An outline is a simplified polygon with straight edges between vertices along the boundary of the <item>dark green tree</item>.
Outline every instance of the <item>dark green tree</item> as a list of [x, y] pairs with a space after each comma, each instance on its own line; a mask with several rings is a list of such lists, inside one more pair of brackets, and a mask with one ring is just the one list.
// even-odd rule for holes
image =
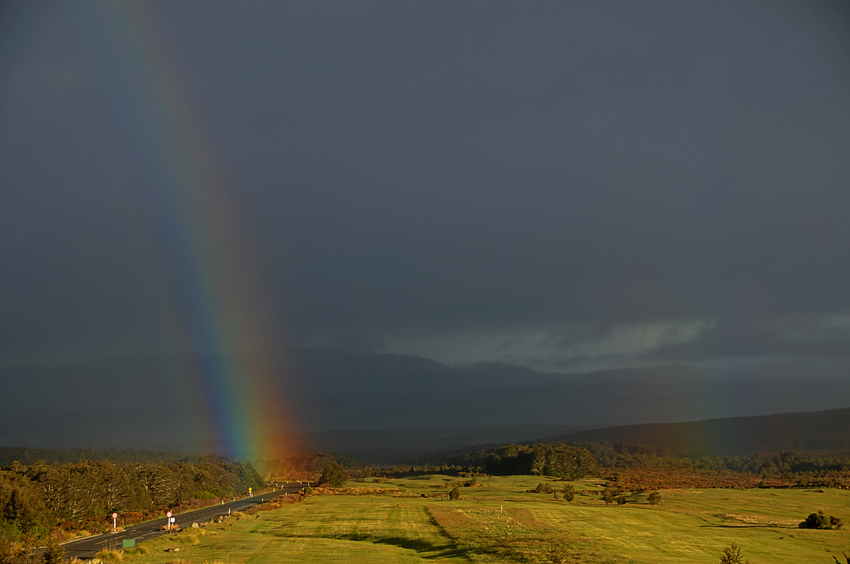
[[720, 559], [720, 564], [749, 564], [749, 561], [743, 561], [743, 554], [741, 549], [734, 541], [730, 546], [724, 549], [723, 554]]
[[318, 482], [320, 486], [342, 487], [348, 479], [347, 473], [342, 466], [335, 462], [331, 462], [324, 467], [322, 474]]
[[455, 487], [450, 491], [449, 495], [449, 499], [454, 501], [455, 500], [459, 500], [460, 498], [460, 493], [459, 488]]
[[601, 498], [607, 504], [605, 505], [610, 504], [614, 502], [614, 496], [612, 490], [609, 488], [605, 488], [602, 493]]

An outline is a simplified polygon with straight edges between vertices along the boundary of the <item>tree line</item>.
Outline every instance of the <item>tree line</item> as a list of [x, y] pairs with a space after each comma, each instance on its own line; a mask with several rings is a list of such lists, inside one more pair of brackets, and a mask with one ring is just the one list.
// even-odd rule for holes
[[654, 468], [676, 470], [698, 470], [715, 471], [726, 470], [749, 474], [774, 475], [794, 473], [850, 472], [850, 458], [838, 456], [820, 457], [788, 451], [783, 451], [773, 454], [756, 454], [749, 456], [724, 456], [693, 458], [675, 456], [665, 449], [658, 449], [648, 446], [601, 442], [579, 442], [571, 444], [588, 449], [604, 468]]
[[348, 455], [334, 452], [320, 451], [310, 451], [286, 458], [266, 460], [256, 460], [255, 467], [263, 474], [278, 478], [299, 479], [312, 478], [330, 464], [337, 464], [344, 468], [363, 467], [363, 464]]
[[0, 447], [0, 467], [10, 466], [13, 462], [18, 461], [28, 465], [40, 461], [53, 464], [76, 462], [84, 460], [108, 460], [119, 463], [138, 462], [182, 462], [199, 463], [204, 461], [204, 456], [185, 453], [178, 453], [156, 449], [152, 450], [144, 449], [87, 449], [77, 448], [64, 450], [60, 449], [40, 449], [24, 447]]
[[554, 476], [569, 479], [574, 479], [598, 473], [599, 469], [598, 462], [590, 451], [582, 447], [559, 444], [555, 445], [539, 443], [532, 445], [512, 444], [498, 448], [489, 452], [484, 465], [484, 471], [489, 474], [498, 475], [507, 475], [522, 474]]

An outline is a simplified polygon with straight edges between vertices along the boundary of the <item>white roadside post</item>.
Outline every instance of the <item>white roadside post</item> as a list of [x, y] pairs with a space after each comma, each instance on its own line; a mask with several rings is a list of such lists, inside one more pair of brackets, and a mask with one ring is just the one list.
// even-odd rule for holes
[[167, 529], [170, 533], [171, 526], [171, 522], [172, 512], [170, 511], [168, 512], [167, 513]]
[[113, 524], [113, 533], [117, 532], [117, 518], [118, 514], [114, 512], [113, 514], [112, 512]]

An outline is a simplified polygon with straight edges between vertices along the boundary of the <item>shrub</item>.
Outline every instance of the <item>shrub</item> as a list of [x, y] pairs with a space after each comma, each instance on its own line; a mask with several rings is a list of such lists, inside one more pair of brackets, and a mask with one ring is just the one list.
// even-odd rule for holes
[[828, 516], [824, 514], [823, 510], [820, 510], [816, 513], [811, 513], [804, 521], [799, 524], [799, 528], [820, 529], [839, 529], [843, 526], [843, 522], [839, 519], [833, 516]]
[[563, 496], [565, 501], [570, 502], [574, 499], [575, 489], [572, 484], [568, 484], [563, 487]]
[[65, 548], [61, 545], [57, 539], [50, 538], [47, 543], [45, 552], [43, 554], [43, 560], [44, 564], [63, 564], [66, 557], [66, 553]]
[[547, 483], [539, 483], [534, 490], [530, 490], [537, 493], [552, 493], [552, 487]]
[[618, 497], [617, 496], [616, 501], [618, 505], [625, 505], [626, 503], [626, 499], [624, 495], [622, 495]]
[[119, 562], [123, 560], [123, 553], [118, 550], [114, 550], [106, 549], [101, 551], [96, 554], [96, 558], [104, 562]]
[[613, 503], [614, 499], [613, 493], [611, 489], [609, 488], [605, 488], [602, 493], [601, 498], [606, 504], [606, 505], [612, 503]]
[[566, 547], [562, 543], [549, 548], [547, 562], [551, 564], [567, 564], [570, 560], [569, 553]]
[[458, 488], [454, 487], [450, 492], [449, 495], [449, 499], [452, 500], [459, 500], [460, 496], [460, 492]]
[[657, 491], [652, 491], [649, 495], [647, 499], [650, 505], [656, 505], [660, 504], [663, 505], [663, 498], [661, 493]]
[[731, 545], [723, 550], [723, 554], [720, 559], [720, 564], [749, 564], [749, 561], [743, 561], [743, 554], [741, 549], [734, 541]]
[[124, 549], [125, 554], [130, 555], [148, 555], [150, 551], [146, 546], [140, 544], [128, 549]]

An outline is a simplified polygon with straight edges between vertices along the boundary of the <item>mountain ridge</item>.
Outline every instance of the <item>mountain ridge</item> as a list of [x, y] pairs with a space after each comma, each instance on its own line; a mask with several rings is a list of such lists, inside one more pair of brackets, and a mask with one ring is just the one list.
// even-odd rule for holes
[[[269, 434], [333, 433], [367, 429], [492, 426], [609, 427], [649, 423], [666, 423], [795, 411], [814, 411], [841, 407], [850, 403], [850, 382], [836, 377], [814, 380], [805, 372], [771, 380], [760, 373], [734, 375], [684, 364], [580, 373], [546, 373], [506, 364], [490, 363], [453, 367], [422, 357], [321, 348], [305, 348], [273, 352], [281, 369], [269, 384], [279, 389], [297, 426], [287, 429], [268, 429]], [[204, 452], [214, 447], [198, 441], [201, 412], [228, 408], [204, 403], [201, 375], [187, 373], [186, 367], [206, 367], [222, 361], [218, 355], [139, 355], [74, 363], [58, 367], [0, 367], [0, 444], [44, 448], [139, 448]]]
[[783, 451], [792, 451], [804, 454], [830, 456], [850, 456], [850, 407], [810, 412], [793, 412], [730, 418], [719, 418], [696, 421], [657, 424], [652, 423], [591, 429], [562, 435], [536, 439], [541, 442], [602, 442], [649, 446], [681, 457], [726, 456], [749, 456], [757, 454], [773, 454]]

